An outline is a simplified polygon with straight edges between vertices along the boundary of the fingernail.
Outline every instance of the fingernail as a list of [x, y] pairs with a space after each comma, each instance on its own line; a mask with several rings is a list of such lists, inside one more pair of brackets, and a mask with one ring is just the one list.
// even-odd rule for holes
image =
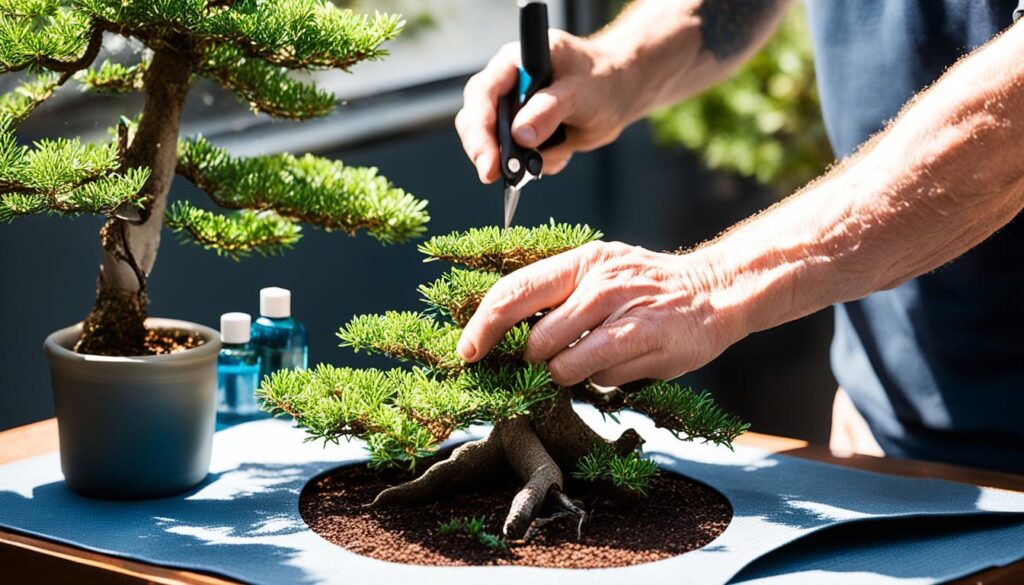
[[457, 346], [457, 352], [462, 359], [466, 361], [470, 361], [474, 359], [476, 355], [476, 349], [473, 343], [466, 339], [460, 339]]
[[536, 131], [530, 124], [525, 124], [520, 126], [514, 130], [514, 134], [517, 141], [521, 143], [532, 143], [536, 138]]

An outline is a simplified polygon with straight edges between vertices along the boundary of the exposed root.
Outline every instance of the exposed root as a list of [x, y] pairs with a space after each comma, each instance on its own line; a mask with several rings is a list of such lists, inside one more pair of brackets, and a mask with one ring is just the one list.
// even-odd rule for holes
[[550, 456], [533, 429], [528, 418], [520, 417], [502, 423], [495, 427], [495, 432], [500, 436], [505, 452], [506, 458], [517, 473], [525, 482], [524, 487], [514, 497], [503, 527], [505, 537], [516, 541], [523, 538], [551, 491], [561, 492], [563, 487], [563, 477], [558, 465]]
[[[497, 423], [488, 438], [465, 444], [455, 449], [448, 458], [433, 465], [420, 478], [383, 490], [371, 505], [420, 503], [443, 497], [458, 488], [489, 479], [507, 462], [523, 481], [523, 486], [513, 498], [501, 531], [507, 540], [524, 540], [534, 537], [545, 525], [568, 518], [575, 519], [578, 538], [588, 513], [565, 493], [563, 470], [573, 470], [581, 458], [591, 453], [599, 445], [609, 445], [620, 455], [627, 455], [640, 447], [644, 441], [634, 429], [628, 429], [615, 441], [607, 441], [582, 421], [572, 408], [570, 392], [562, 392], [549, 410], [534, 417], [523, 416]], [[546, 503], [553, 512], [550, 516], [537, 518]], [[608, 495], [628, 497], [633, 495], [624, 489], [623, 495], [612, 489]]]
[[575, 518], [577, 521], [576, 531], [578, 540], [582, 537], [582, 526], [588, 517], [587, 513], [563, 492], [557, 491], [555, 501], [560, 509], [550, 516], [542, 518], [536, 518], [523, 538], [524, 542], [528, 541], [540, 531], [546, 525], [564, 518]]
[[450, 490], [465, 486], [488, 476], [503, 462], [502, 458], [503, 448], [500, 440], [493, 433], [487, 438], [467, 443], [456, 448], [448, 458], [433, 465], [420, 477], [384, 490], [377, 496], [371, 506], [396, 503], [409, 504], [419, 503], [440, 497]]

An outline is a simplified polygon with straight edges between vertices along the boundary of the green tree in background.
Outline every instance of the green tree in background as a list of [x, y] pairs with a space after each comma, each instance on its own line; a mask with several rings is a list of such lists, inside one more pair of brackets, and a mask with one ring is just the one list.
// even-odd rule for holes
[[[358, 63], [387, 55], [383, 45], [399, 33], [404, 22], [392, 15], [363, 16], [321, 0], [0, 0], [0, 73], [20, 74], [21, 85], [0, 98], [0, 224], [28, 214], [99, 214], [108, 218], [100, 233], [103, 252], [96, 304], [86, 319], [77, 352], [108, 355], [141, 355], [160, 351], [148, 343], [146, 284], [156, 259], [162, 227], [166, 225], [185, 239], [235, 259], [254, 252], [270, 256], [290, 247], [300, 238], [298, 223], [351, 233], [362, 229], [385, 244], [420, 235], [428, 218], [424, 203], [391, 184], [373, 168], [348, 167], [337, 161], [291, 154], [237, 158], [199, 137], [179, 138], [181, 113], [194, 77], [212, 78], [257, 112], [284, 119], [304, 120], [329, 114], [337, 104], [336, 96], [317, 87], [308, 74], [318, 70], [348, 70]], [[146, 100], [137, 120], [122, 119], [105, 144], [85, 144], [77, 139], [52, 139], [25, 146], [14, 137], [17, 125], [72, 79], [84, 90], [117, 94], [141, 92]], [[214, 206], [230, 210], [226, 215], [199, 208], [183, 200], [168, 204], [171, 181], [177, 173], [205, 191]], [[95, 62], [106, 36], [133, 39], [147, 48], [134, 63]]]
[[652, 114], [651, 120], [657, 140], [664, 145], [680, 144], [697, 153], [710, 168], [738, 173], [774, 187], [786, 194], [817, 176], [831, 163], [833, 157], [821, 117], [810, 38], [804, 7], [797, 3], [785, 17], [777, 33], [764, 48], [728, 80], [691, 99]]

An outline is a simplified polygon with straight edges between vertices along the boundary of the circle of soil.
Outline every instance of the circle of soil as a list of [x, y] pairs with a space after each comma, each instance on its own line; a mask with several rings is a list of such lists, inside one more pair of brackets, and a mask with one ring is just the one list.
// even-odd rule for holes
[[[732, 518], [732, 509], [727, 499], [711, 487], [664, 470], [651, 479], [648, 496], [630, 504], [583, 498], [589, 516], [578, 539], [575, 519], [566, 518], [547, 524], [525, 543], [510, 543], [505, 550], [491, 548], [464, 533], [443, 534], [438, 525], [455, 518], [486, 517], [485, 532], [498, 535], [518, 485], [514, 477], [499, 478], [472, 491], [457, 493], [430, 503], [407, 506], [368, 506], [380, 491], [409, 478], [357, 464], [338, 468], [312, 479], [302, 491], [299, 504], [301, 516], [309, 527], [323, 538], [354, 553], [384, 561], [437, 566], [510, 565], [580, 569], [618, 567], [662, 560], [701, 548], [723, 533]], [[577, 498], [584, 485], [567, 485], [567, 492]]]

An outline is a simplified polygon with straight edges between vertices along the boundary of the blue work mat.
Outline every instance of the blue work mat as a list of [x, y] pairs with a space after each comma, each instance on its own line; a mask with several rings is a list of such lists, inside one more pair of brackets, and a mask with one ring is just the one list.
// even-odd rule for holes
[[[303, 443], [304, 433], [281, 420], [266, 420], [233, 427], [216, 434], [210, 477], [201, 486], [182, 496], [141, 502], [106, 502], [79, 497], [64, 487], [56, 454], [0, 466], [0, 526], [103, 553], [167, 566], [209, 572], [253, 583], [342, 583], [354, 585], [404, 582], [512, 584], [627, 582], [724, 584], [728, 582], [761, 583], [937, 583], [1024, 558], [1024, 495], [943, 481], [908, 479], [854, 470], [738, 447], [736, 451], [680, 442], [644, 418], [626, 413], [621, 423], [636, 428], [647, 440], [646, 449], [663, 467], [707, 483], [722, 492], [733, 505], [734, 518], [724, 533], [703, 549], [657, 562], [615, 569], [571, 570], [518, 567], [425, 567], [384, 562], [353, 554], [318, 537], [307, 528], [298, 512], [298, 497], [307, 480], [338, 465], [366, 459], [359, 441], [323, 448], [317, 443]], [[580, 411], [586, 420], [610, 437], [622, 429], [602, 420], [598, 412], [585, 408]]]

